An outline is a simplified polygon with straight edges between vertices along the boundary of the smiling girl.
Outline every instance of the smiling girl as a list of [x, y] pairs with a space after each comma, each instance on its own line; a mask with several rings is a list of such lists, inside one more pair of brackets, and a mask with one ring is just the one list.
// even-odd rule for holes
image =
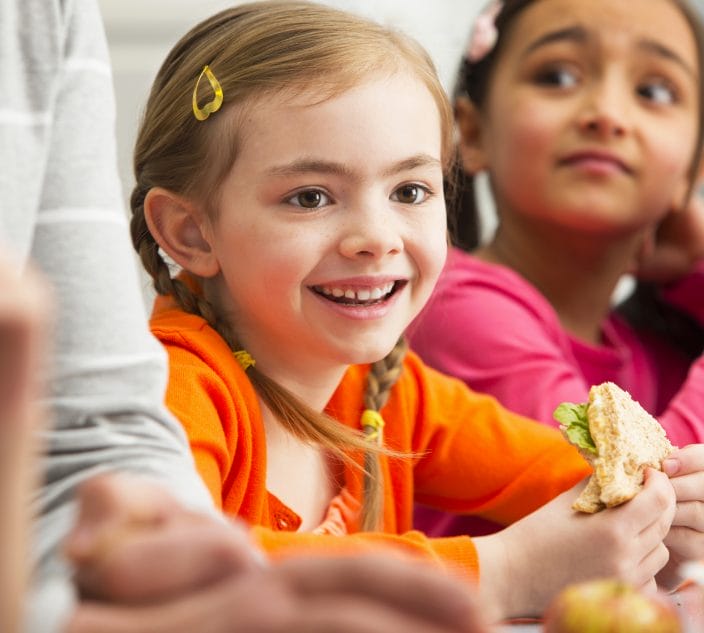
[[[132, 230], [135, 245], [158, 293], [151, 328], [170, 353], [170, 378], [167, 401], [187, 431], [200, 472], [219, 506], [251, 523], [262, 545], [271, 551], [304, 546], [320, 552], [386, 546], [442, 562], [464, 578], [475, 578], [481, 566], [481, 594], [502, 616], [539, 612], [556, 589], [576, 578], [617, 574], [641, 585], [650, 584], [669, 556], [662, 541], [674, 513], [673, 489], [664, 475], [653, 470], [642, 493], [627, 505], [584, 519], [568, 509], [589, 469], [558, 433], [501, 409], [496, 403], [429, 369], [406, 349], [401, 337], [430, 294], [446, 259], [446, 229], [443, 182], [452, 158], [452, 112], [426, 53], [407, 37], [351, 15], [300, 1], [245, 4], [218, 14], [196, 26], [172, 49], [154, 83], [136, 145]], [[447, 510], [476, 514], [515, 525], [487, 538], [430, 539], [410, 529], [414, 498]], [[178, 265], [173, 271], [162, 252]]]

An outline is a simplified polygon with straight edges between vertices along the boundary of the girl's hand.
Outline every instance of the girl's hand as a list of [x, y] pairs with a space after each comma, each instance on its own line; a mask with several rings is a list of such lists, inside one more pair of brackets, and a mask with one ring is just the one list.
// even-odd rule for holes
[[704, 198], [695, 191], [686, 209], [671, 212], [661, 223], [654, 234], [645, 240], [634, 273], [640, 279], [662, 283], [675, 281], [689, 273], [697, 261], [704, 259]]
[[480, 556], [482, 597], [488, 602], [499, 605], [499, 618], [541, 614], [553, 596], [569, 583], [599, 577], [616, 577], [640, 587], [655, 587], [654, 576], [667, 564], [669, 553], [662, 541], [669, 531], [675, 512], [675, 493], [665, 473], [648, 469], [643, 490], [628, 503], [592, 515], [577, 513], [570, 507], [583, 487], [584, 482], [559, 496], [535, 512], [495, 535], [474, 539]]
[[680, 565], [687, 560], [704, 558], [704, 444], [697, 444], [688, 446], [673, 453], [663, 463], [663, 470], [669, 476], [676, 495], [676, 513], [669, 532], [664, 541], [670, 552], [670, 559], [667, 565], [657, 576], [658, 583], [663, 589], [673, 590], [683, 581], [678, 572]]

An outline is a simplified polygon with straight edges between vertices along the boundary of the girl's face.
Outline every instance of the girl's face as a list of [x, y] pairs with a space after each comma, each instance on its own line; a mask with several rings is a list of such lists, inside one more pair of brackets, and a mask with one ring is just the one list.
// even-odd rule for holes
[[603, 235], [620, 235], [648, 225], [661, 218], [672, 204], [683, 202], [698, 129], [698, 83], [700, 79], [695, 38], [684, 16], [670, 0], [537, 0], [515, 20], [493, 74], [486, 103], [478, 117], [479, 140], [473, 148], [479, 153], [478, 165], [489, 170], [499, 210], [505, 218], [513, 213], [529, 215], [534, 227], [546, 222]]
[[320, 102], [315, 94], [270, 96], [253, 102], [240, 117], [241, 146], [233, 168], [223, 184], [217, 218], [211, 223], [209, 240], [221, 267], [217, 280], [218, 299], [229, 312], [238, 338], [265, 373], [287, 385], [284, 374], [294, 372], [301, 380], [320, 369], [378, 360], [385, 356], [430, 295], [446, 257], [446, 223], [441, 162], [441, 126], [437, 106], [427, 88], [411, 74], [401, 73], [368, 81], [336, 97]]

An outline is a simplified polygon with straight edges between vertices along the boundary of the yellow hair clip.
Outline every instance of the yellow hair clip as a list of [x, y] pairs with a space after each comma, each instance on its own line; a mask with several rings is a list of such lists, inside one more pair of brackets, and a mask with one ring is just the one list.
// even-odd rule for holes
[[[385, 423], [382, 416], [378, 411], [370, 409], [365, 409], [361, 417], [361, 425], [365, 432], [366, 439], [381, 441], [381, 433]], [[368, 427], [372, 430], [367, 433], [366, 430]]]
[[[193, 111], [196, 118], [200, 121], [204, 121], [213, 113], [219, 110], [223, 102], [223, 91], [220, 84], [208, 65], [205, 65], [196, 82], [193, 93], [192, 102]], [[198, 89], [204, 74], [213, 90], [214, 94], [213, 99], [201, 108], [198, 105]]]
[[256, 362], [250, 354], [245, 350], [240, 350], [233, 352], [233, 354], [240, 365], [245, 372], [249, 367], [256, 365]]

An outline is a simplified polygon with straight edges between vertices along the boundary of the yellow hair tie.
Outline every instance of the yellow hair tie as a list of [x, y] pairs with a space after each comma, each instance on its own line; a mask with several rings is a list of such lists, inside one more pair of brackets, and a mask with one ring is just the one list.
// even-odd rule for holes
[[[361, 417], [361, 424], [363, 429], [365, 430], [366, 438], [370, 440], [380, 440], [382, 430], [385, 424], [384, 419], [378, 411], [370, 409], [365, 409]], [[366, 433], [367, 428], [373, 429], [370, 432]]]
[[233, 352], [233, 354], [240, 365], [245, 372], [249, 367], [256, 365], [256, 362], [250, 354], [245, 350], [240, 350]]
[[[193, 111], [196, 118], [200, 121], [204, 121], [213, 113], [219, 110], [223, 102], [223, 91], [221, 86], [208, 65], [205, 65], [196, 82], [193, 93], [192, 100]], [[213, 99], [201, 108], [198, 105], [198, 91], [199, 85], [204, 75], [205, 75], [213, 90], [214, 94]]]

